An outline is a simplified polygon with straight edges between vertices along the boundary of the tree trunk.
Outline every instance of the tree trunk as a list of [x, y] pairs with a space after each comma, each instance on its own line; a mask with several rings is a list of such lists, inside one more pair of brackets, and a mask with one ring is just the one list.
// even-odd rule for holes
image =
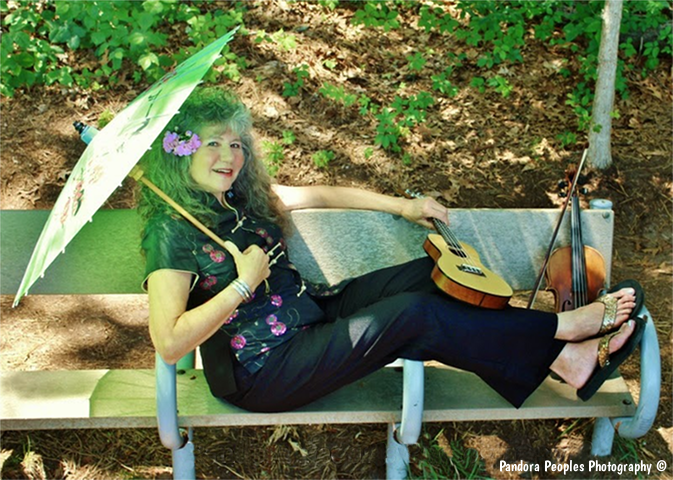
[[591, 128], [589, 134], [589, 141], [588, 160], [590, 164], [599, 169], [603, 169], [611, 165], [612, 161], [611, 150], [611, 113], [613, 108], [615, 92], [615, 82], [620, 28], [622, 12], [623, 0], [605, 0], [602, 16], [602, 31], [598, 62], [598, 73], [593, 104]]

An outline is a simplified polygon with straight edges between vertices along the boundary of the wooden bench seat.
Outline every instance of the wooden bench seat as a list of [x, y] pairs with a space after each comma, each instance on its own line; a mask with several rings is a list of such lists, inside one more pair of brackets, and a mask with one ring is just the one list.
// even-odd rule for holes
[[[403, 361], [403, 368], [385, 368], [310, 405], [292, 412], [261, 414], [244, 411], [211, 397], [201, 371], [188, 359], [175, 366], [165, 364], [157, 355], [156, 370], [123, 370], [0, 372], [0, 424], [2, 429], [134, 428], [158, 426], [162, 442], [173, 451], [174, 478], [195, 478], [192, 427], [327, 423], [388, 423], [389, 431], [387, 467], [390, 479], [405, 476], [409, 456], [405, 445], [416, 443], [422, 421], [448, 421], [565, 418], [597, 418], [592, 443], [593, 454], [609, 455], [616, 428], [620, 435], [632, 438], [644, 435], [652, 425], [658, 406], [661, 373], [658, 342], [652, 320], [648, 322], [641, 346], [641, 380], [639, 402], [636, 406], [622, 377], [611, 378], [588, 403], [578, 400], [573, 389], [550, 378], [518, 409], [513, 408], [473, 374], [440, 365]], [[309, 210], [291, 214], [295, 233], [288, 238], [289, 255], [306, 279], [330, 283], [423, 256], [422, 243], [428, 231], [391, 215], [369, 211]], [[143, 261], [139, 246], [141, 222], [133, 210], [99, 211], [31, 290], [32, 294], [138, 294], [143, 274]], [[480, 254], [483, 263], [504, 277], [515, 290], [531, 290], [539, 270], [558, 216], [557, 210], [531, 209], [509, 210], [455, 210], [451, 211], [452, 228], [461, 240], [472, 245]], [[1, 294], [14, 295], [48, 214], [44, 211], [0, 211]], [[603, 253], [610, 279], [614, 213], [608, 210], [582, 211], [583, 241]], [[557, 244], [568, 244], [568, 225], [563, 225]]]
[[[0, 389], [3, 393], [0, 416], [4, 430], [25, 430], [87, 428], [157, 428], [157, 415], [153, 369], [125, 370], [18, 371], [0, 373]], [[178, 374], [179, 424], [183, 427], [196, 427], [295, 424], [391, 423], [400, 421], [402, 390], [402, 374], [397, 368], [386, 368], [305, 407], [291, 412], [271, 413], [251, 413], [216, 399], [210, 395], [202, 370], [190, 369]], [[621, 377], [614, 378], [589, 402], [579, 402], [573, 389], [549, 377], [526, 403], [525, 409], [515, 409], [473, 374], [441, 365], [425, 367], [426, 390], [423, 420], [428, 422], [530, 419], [611, 416], [632, 416], [636, 407]]]

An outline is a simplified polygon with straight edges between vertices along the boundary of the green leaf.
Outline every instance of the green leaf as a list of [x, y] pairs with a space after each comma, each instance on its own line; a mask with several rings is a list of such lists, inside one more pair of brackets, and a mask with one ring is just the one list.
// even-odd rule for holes
[[128, 42], [132, 47], [136, 47], [140, 46], [145, 43], [146, 39], [145, 34], [137, 31], [131, 34], [128, 38]]
[[35, 73], [31, 71], [27, 70], [21, 70], [15, 78], [13, 83], [17, 86], [32, 86], [36, 81], [37, 77]]
[[139, 58], [138, 63], [143, 70], [147, 70], [154, 65], [159, 65], [159, 59], [157, 55], [151, 52], [143, 55]]
[[73, 35], [68, 39], [67, 44], [70, 49], [75, 50], [80, 46], [81, 41], [79, 36]]
[[[31, 37], [27, 33], [23, 32], [17, 32], [13, 37], [13, 42], [22, 50], [28, 50], [32, 43]], [[6, 35], [2, 34], [3, 38]]]
[[161, 14], [164, 10], [164, 6], [161, 0], [147, 0], [142, 3], [143, 9], [147, 12], [153, 15], [157, 15]]
[[47, 84], [51, 84], [57, 82], [65, 86], [72, 86], [74, 81], [71, 75], [71, 71], [70, 67], [62, 67], [47, 73], [45, 77]]
[[91, 33], [91, 40], [93, 44], [97, 46], [102, 44], [106, 40], [107, 36], [104, 32], [100, 31], [96, 31]]
[[35, 61], [35, 57], [28, 53], [24, 52], [17, 55], [13, 55], [9, 60], [13, 61], [18, 65], [23, 68], [30, 68], [34, 65]]
[[150, 31], [155, 25], [160, 17], [148, 12], [142, 12], [134, 16], [134, 23], [144, 31], [146, 32]]

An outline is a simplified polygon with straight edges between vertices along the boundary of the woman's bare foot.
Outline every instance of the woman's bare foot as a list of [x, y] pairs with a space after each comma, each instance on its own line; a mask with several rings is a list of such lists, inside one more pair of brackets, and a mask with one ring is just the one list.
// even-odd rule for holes
[[[559, 355], [549, 368], [558, 375], [567, 383], [573, 387], [578, 389], [584, 386], [595, 370], [598, 364], [598, 346], [601, 338], [595, 338], [578, 343], [567, 343]], [[609, 342], [609, 350], [610, 354], [616, 352], [622, 348], [634, 331], [636, 323], [632, 320], [622, 324], [619, 330]]]
[[[583, 340], [590, 337], [594, 336], [598, 333], [601, 326], [606, 306], [602, 303], [598, 302], [593, 303], [571, 311], [562, 312], [558, 314], [558, 325], [555, 337], [556, 339], [574, 342]], [[623, 288], [623, 289], [607, 294], [617, 299], [617, 306], [616, 317], [614, 328], [619, 328], [630, 316], [636, 304], [635, 290], [632, 288]]]

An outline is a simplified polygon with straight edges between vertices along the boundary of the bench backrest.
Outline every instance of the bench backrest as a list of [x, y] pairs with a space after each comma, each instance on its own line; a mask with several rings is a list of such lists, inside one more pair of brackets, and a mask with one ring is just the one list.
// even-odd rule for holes
[[[290, 257], [307, 279], [331, 282], [423, 256], [422, 244], [428, 230], [392, 215], [378, 212], [337, 210], [305, 210], [292, 213], [294, 234], [288, 237]], [[135, 210], [101, 210], [83, 229], [30, 290], [30, 294], [105, 294], [140, 293], [144, 262], [139, 249], [141, 222]], [[482, 263], [505, 278], [515, 290], [527, 290], [533, 287], [558, 218], [558, 209], [452, 209], [451, 214], [451, 228], [460, 240], [473, 246], [480, 254]], [[14, 295], [17, 289], [49, 211], [22, 211], [0, 210], [0, 246], [1, 264], [0, 293]], [[595, 248], [604, 256], [609, 280], [612, 252], [614, 215], [611, 210], [583, 210], [582, 215], [584, 243]], [[569, 224], [564, 220], [556, 245], [567, 245], [569, 241]]]

